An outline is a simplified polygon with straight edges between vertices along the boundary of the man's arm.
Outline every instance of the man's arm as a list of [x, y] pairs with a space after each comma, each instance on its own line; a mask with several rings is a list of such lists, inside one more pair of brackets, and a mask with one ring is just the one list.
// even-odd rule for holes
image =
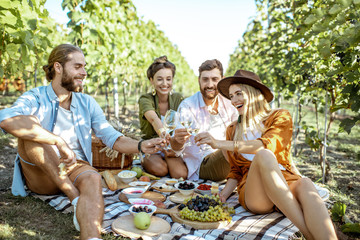
[[13, 135], [18, 138], [32, 141], [44, 144], [55, 145], [59, 150], [60, 154], [64, 161], [66, 163], [70, 165], [76, 161], [75, 155], [71, 149], [67, 145], [65, 141], [60, 137], [52, 133], [45, 129], [40, 125], [39, 121], [36, 116], [30, 115], [21, 115], [13, 117], [3, 120], [0, 124], [0, 128]]
[[[138, 150], [139, 145], [139, 141], [125, 136], [120, 136], [115, 142], [113, 146], [113, 149], [119, 152], [124, 153], [139, 153], [139, 148]], [[165, 140], [160, 138], [153, 138], [155, 139], [145, 140], [140, 143], [140, 148], [142, 152], [151, 154], [155, 153], [165, 146]]]

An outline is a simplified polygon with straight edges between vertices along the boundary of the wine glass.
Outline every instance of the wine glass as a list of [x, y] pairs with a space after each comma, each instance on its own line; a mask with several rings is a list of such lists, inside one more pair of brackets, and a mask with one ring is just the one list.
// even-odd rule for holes
[[[165, 139], [167, 134], [171, 134], [176, 127], [177, 113], [176, 111], [170, 109], [170, 110], [167, 111], [164, 117], [163, 123], [165, 130], [166, 134], [165, 135]], [[166, 150], [170, 150], [171, 148], [168, 144], [165, 148]]]
[[[191, 127], [193, 124], [193, 119], [191, 115], [191, 113], [184, 111], [180, 113], [180, 122], [183, 127], [191, 134]], [[184, 146], [190, 146], [191, 144], [190, 139], [188, 139]]]

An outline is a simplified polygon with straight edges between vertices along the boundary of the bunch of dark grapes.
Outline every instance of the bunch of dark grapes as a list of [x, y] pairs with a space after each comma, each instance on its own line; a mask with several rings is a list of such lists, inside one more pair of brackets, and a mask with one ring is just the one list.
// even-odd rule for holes
[[133, 207], [133, 212], [137, 212], [135, 213], [142, 212], [151, 213], [152, 211], [152, 209], [147, 207], [148, 206], [141, 207], [143, 206], [139, 206], [137, 207]]
[[195, 187], [194, 183], [190, 182], [185, 182], [187, 181], [180, 183], [179, 183], [178, 187], [181, 189], [186, 190], [190, 190], [195, 188]]
[[180, 212], [179, 213], [181, 218], [190, 220], [194, 221], [209, 222], [214, 222], [218, 221], [223, 220], [231, 221], [231, 214], [235, 213], [234, 208], [230, 208], [226, 206], [220, 201], [218, 196], [210, 196], [212, 197], [204, 196], [197, 196], [194, 198], [187, 200], [182, 204], [179, 207]]

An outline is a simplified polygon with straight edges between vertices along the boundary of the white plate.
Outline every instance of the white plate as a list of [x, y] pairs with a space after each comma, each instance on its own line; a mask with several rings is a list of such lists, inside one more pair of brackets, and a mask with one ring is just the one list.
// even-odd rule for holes
[[144, 190], [147, 190], [151, 184], [150, 182], [138, 181], [133, 181], [135, 182], [130, 182], [129, 185], [133, 187], [144, 188], [146, 189]]
[[329, 198], [330, 194], [328, 189], [321, 187], [314, 183], [314, 185], [323, 201], [327, 201]]

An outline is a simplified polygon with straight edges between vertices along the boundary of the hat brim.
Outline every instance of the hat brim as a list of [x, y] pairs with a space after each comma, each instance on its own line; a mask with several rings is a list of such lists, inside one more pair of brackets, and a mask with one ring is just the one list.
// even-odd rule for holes
[[218, 82], [217, 87], [218, 90], [221, 95], [228, 99], [230, 99], [229, 94], [229, 87], [233, 84], [246, 84], [254, 87], [260, 90], [264, 96], [265, 99], [270, 103], [273, 99], [274, 98], [273, 94], [269, 88], [263, 84], [252, 79], [244, 77], [233, 76], [224, 78]]

